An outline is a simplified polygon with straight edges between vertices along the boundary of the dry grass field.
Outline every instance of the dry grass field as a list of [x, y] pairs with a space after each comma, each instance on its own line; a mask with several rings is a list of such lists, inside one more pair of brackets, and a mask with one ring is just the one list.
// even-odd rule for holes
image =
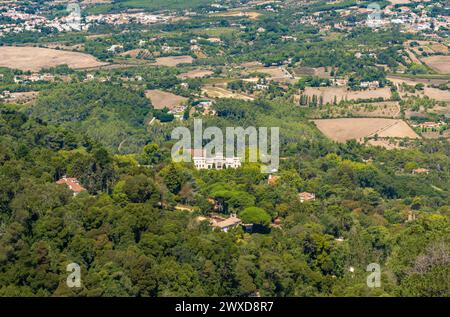
[[445, 45], [440, 43], [435, 42], [431, 42], [433, 43], [429, 44], [431, 49], [436, 53], [449, 54], [450, 52], [449, 48]]
[[347, 117], [351, 116], [362, 117], [374, 117], [397, 118], [400, 116], [400, 106], [398, 102], [394, 101], [385, 101], [387, 102], [369, 103], [357, 104], [353, 105], [349, 105], [345, 107], [334, 106], [330, 106], [323, 109], [319, 110], [318, 115], [319, 117], [334, 118]]
[[189, 99], [184, 97], [173, 94], [172, 93], [159, 90], [147, 90], [145, 93], [146, 97], [149, 98], [152, 104], [155, 109], [162, 109], [166, 107], [170, 110], [175, 108], [181, 105], [187, 101]]
[[441, 106], [437, 106], [432, 109], [429, 110], [429, 112], [444, 115], [448, 115], [450, 112], [450, 103], [445, 104], [447, 105]]
[[385, 101], [387, 102], [371, 103], [364, 104], [358, 105], [352, 105], [351, 109], [353, 114], [358, 116], [375, 117], [384, 117], [395, 118], [400, 116], [400, 111], [401, 111], [399, 103], [395, 101]]
[[333, 103], [336, 96], [336, 100], [338, 103], [343, 100], [350, 100], [367, 99], [382, 98], [385, 100], [391, 98], [391, 92], [389, 87], [385, 87], [376, 89], [357, 91], [346, 90], [348, 89], [344, 87], [306, 87], [304, 93], [306, 95], [312, 98], [314, 95], [318, 97], [322, 96], [324, 104], [329, 103]]
[[402, 98], [409, 96], [417, 96], [421, 97], [426, 96], [437, 101], [450, 102], [450, 91], [446, 91], [431, 87], [425, 86], [422, 91], [416, 90], [414, 93], [403, 91], [400, 86], [404, 83], [410, 86], [414, 86], [419, 83], [422, 83], [426, 85], [431, 84], [439, 84], [446, 83], [446, 80], [432, 79], [422, 79], [418, 78], [413, 80], [407, 78], [405, 79], [390, 77], [387, 78], [399, 87], [399, 93]]
[[253, 69], [261, 67], [263, 64], [257, 61], [248, 61], [250, 62], [245, 62], [240, 64], [239, 67], [241, 67], [248, 70], [251, 69]]
[[412, 51], [408, 50], [406, 50], [407, 53], [411, 63], [422, 64], [422, 63], [416, 56]]
[[11, 93], [9, 98], [6, 98], [5, 101], [7, 103], [12, 102], [10, 103], [27, 104], [33, 104], [37, 98], [39, 93], [38, 91], [32, 91], [28, 92], [21, 92]]
[[409, 0], [389, 0], [389, 1], [392, 5], [403, 4], [408, 4], [412, 2]]
[[261, 17], [261, 13], [257, 12], [250, 12], [252, 11], [247, 12], [235, 10], [233, 11], [229, 11], [217, 13], [210, 14], [213, 16], [220, 17], [247, 17], [252, 20], [257, 20], [260, 15]]
[[340, 118], [338, 119], [329, 119], [313, 120], [319, 130], [329, 138], [338, 142], [344, 142], [348, 140], [354, 139], [361, 141], [366, 137], [373, 137], [376, 135], [383, 138], [401, 138], [405, 137], [410, 138], [420, 138], [404, 121], [396, 119], [372, 118]]
[[86, 5], [91, 4], [103, 4], [112, 3], [112, 0], [83, 0], [81, 3]]
[[450, 57], [448, 54], [447, 56], [441, 55], [434, 55], [436, 56], [431, 56], [422, 58], [422, 61], [437, 72], [443, 74], [450, 74]]
[[[437, 89], [438, 88], [429, 87], [426, 85], [438, 85], [447, 83], [447, 80], [443, 79], [439, 79], [411, 78], [406, 78], [388, 77], [389, 80], [399, 87], [399, 92], [401, 97], [404, 98], [408, 96], [413, 96], [422, 97], [426, 96], [435, 100], [439, 101], [450, 102], [450, 91]], [[425, 84], [424, 90], [417, 90], [413, 93], [404, 91], [400, 88], [402, 84], [406, 84], [410, 86], [414, 86], [420, 83]]]
[[[409, 40], [405, 42], [405, 47], [407, 47], [411, 49], [416, 53], [420, 55], [422, 51], [418, 49], [420, 48], [425, 52], [433, 54], [434, 53], [448, 54], [449, 50], [447, 46], [441, 43], [434, 41], [427, 41], [413, 40]], [[419, 44], [419, 46], [415, 46], [411, 47], [411, 42], [414, 42]]]
[[131, 50], [120, 53], [120, 56], [128, 56], [128, 55], [133, 58], [142, 58], [140, 59], [146, 58], [151, 56], [151, 52], [149, 50], [145, 49], [135, 49]]
[[70, 51], [74, 51], [83, 52], [85, 49], [84, 44], [67, 45], [67, 44], [55, 42], [56, 43], [48, 43], [44, 44], [45, 48], [56, 49]]
[[49, 49], [48, 48], [26, 47], [2, 46], [0, 49], [0, 66], [23, 70], [36, 72], [43, 68], [48, 68], [66, 64], [71, 68], [76, 69], [97, 67], [108, 64], [99, 61], [94, 57], [88, 54]]
[[268, 79], [272, 80], [283, 79], [287, 79], [292, 78], [292, 76], [285, 68], [281, 67], [254, 67], [256, 68], [251, 68], [247, 69], [245, 73], [252, 73], [254, 72], [266, 74], [270, 77]]
[[392, 139], [382, 139], [378, 138], [380, 139], [371, 139], [367, 141], [368, 146], [369, 145], [383, 147], [389, 150], [396, 149], [398, 149], [405, 148], [400, 146], [398, 140]]
[[255, 99], [251, 97], [243, 94], [237, 93], [235, 93], [231, 91], [221, 87], [216, 87], [209, 85], [207, 85], [202, 88], [202, 93], [206, 96], [212, 98], [229, 98], [245, 100], [253, 100]]
[[172, 67], [176, 66], [180, 64], [191, 64], [194, 60], [191, 56], [185, 55], [182, 56], [172, 56], [162, 57], [156, 58], [156, 62], [152, 63], [155, 65], [160, 66], [165, 66]]
[[414, 86], [419, 83], [422, 83], [426, 85], [430, 85], [434, 84], [437, 85], [449, 82], [445, 79], [429, 78], [421, 78], [417, 77], [411, 78], [396, 76], [387, 76], [387, 79], [391, 81], [397, 85], [397, 86], [403, 83]]
[[199, 69], [195, 69], [197, 70], [192, 70], [185, 73], [179, 74], [177, 77], [181, 79], [192, 78], [201, 78], [209, 76], [213, 74], [213, 72], [209, 70]]
[[450, 91], [448, 90], [446, 90], [446, 91], [435, 88], [429, 87], [425, 87], [424, 90], [424, 95], [429, 97], [438, 101], [450, 102]]
[[331, 70], [330, 68], [326, 69], [325, 67], [319, 67], [315, 68], [311, 67], [298, 67], [293, 70], [295, 76], [301, 77], [304, 76], [316, 76], [322, 78], [331, 78], [330, 72]]

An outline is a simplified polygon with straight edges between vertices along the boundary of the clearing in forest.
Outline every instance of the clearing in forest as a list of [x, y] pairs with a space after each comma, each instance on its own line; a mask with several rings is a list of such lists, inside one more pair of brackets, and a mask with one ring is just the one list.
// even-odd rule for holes
[[412, 130], [412, 128], [402, 120], [396, 119], [374, 118], [340, 118], [336, 119], [329, 119], [313, 120], [319, 130], [329, 138], [338, 142], [344, 142], [348, 140], [354, 139], [361, 142], [366, 137], [373, 137], [377, 136], [381, 138], [402, 138], [406, 137], [415, 139], [420, 137]]
[[303, 94], [311, 98], [315, 95], [319, 101], [321, 96], [324, 104], [328, 103], [332, 104], [335, 100], [338, 103], [344, 100], [366, 100], [380, 98], [384, 100], [390, 99], [391, 95], [391, 92], [389, 87], [378, 88], [376, 89], [360, 90], [356, 91], [350, 90], [344, 87], [306, 87]]
[[146, 97], [149, 98], [152, 104], [155, 109], [162, 109], [166, 107], [171, 110], [185, 103], [189, 99], [184, 97], [176, 95], [172, 93], [159, 90], [147, 90], [145, 93]]
[[249, 11], [249, 12], [234, 10], [236, 11], [228, 11], [219, 13], [215, 13], [211, 14], [212, 16], [221, 17], [247, 17], [252, 20], [254, 20], [258, 19], [258, 17], [262, 15], [260, 14], [262, 13]]
[[179, 74], [177, 77], [181, 79], [194, 78], [201, 78], [209, 76], [213, 74], [213, 72], [209, 70], [201, 69], [195, 69], [197, 70], [192, 70], [185, 73]]
[[245, 100], [253, 100], [255, 99], [251, 97], [240, 93], [233, 92], [224, 88], [210, 85], [205, 85], [202, 89], [203, 94], [207, 97], [214, 98], [229, 98]]
[[436, 56], [431, 56], [422, 58], [422, 61], [437, 72], [443, 74], [450, 74], [450, 57], [448, 54], [447, 56], [441, 55], [434, 55]]
[[194, 59], [190, 56], [186, 55], [181, 55], [183, 56], [172, 56], [162, 57], [156, 58], [156, 60], [153, 64], [153, 65], [162, 66], [174, 67], [180, 64], [190, 64], [192, 63]]

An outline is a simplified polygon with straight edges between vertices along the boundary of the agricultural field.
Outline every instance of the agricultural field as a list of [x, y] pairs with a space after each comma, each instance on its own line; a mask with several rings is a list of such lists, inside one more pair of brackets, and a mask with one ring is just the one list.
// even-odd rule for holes
[[410, 40], [405, 42], [405, 47], [407, 47], [416, 53], [416, 54], [421, 55], [422, 53], [423, 52], [431, 54], [437, 53], [440, 54], [444, 54], [444, 55], [449, 53], [449, 49], [445, 44], [434, 41], [422, 41], [418, 40], [414, 41]]
[[429, 87], [425, 87], [423, 92], [423, 96], [424, 95], [432, 99], [434, 99], [438, 101], [449, 102], [450, 102], [450, 90], [442, 90], [437, 88]]
[[254, 98], [246, 95], [244, 94], [233, 92], [224, 88], [216, 86], [208, 85], [207, 85], [202, 88], [202, 92], [206, 97], [215, 98], [228, 98], [244, 100], [254, 100]]
[[439, 115], [446, 115], [450, 114], [450, 102], [442, 106], [437, 106], [432, 109], [429, 110], [430, 113], [435, 113]]
[[376, 135], [382, 138], [410, 138], [414, 139], [420, 137], [403, 120], [378, 118], [340, 118], [338, 119], [328, 119], [314, 120], [314, 122], [317, 127], [324, 135], [333, 140], [339, 142], [345, 142], [352, 139], [359, 141], [363, 141], [363, 139], [373, 137]]
[[437, 85], [446, 83], [450, 80], [448, 80], [444, 78], [432, 78], [410, 77], [396, 76], [392, 75], [394, 76], [387, 76], [387, 79], [391, 81], [398, 86], [404, 83], [408, 85], [415, 86], [416, 84], [421, 83], [425, 85]]
[[185, 73], [179, 74], [177, 77], [181, 79], [182, 79], [201, 78], [209, 76], [213, 74], [213, 72], [209, 70], [203, 69], [194, 69], [196, 70], [192, 70]]
[[[390, 80], [398, 87], [400, 96], [403, 98], [410, 96], [427, 97], [439, 101], [446, 102], [450, 102], [450, 90], [443, 90], [428, 86], [431, 84], [435, 84], [435, 85], [447, 83], [449, 81], [442, 79], [419, 79], [421, 78], [413, 79], [392, 77], [388, 77], [389, 81]], [[402, 89], [401, 85], [404, 84], [411, 86], [414, 86], [420, 83], [425, 85], [422, 90], [415, 90], [414, 92], [406, 91]]]
[[323, 104], [330, 103], [331, 105], [335, 101], [338, 103], [344, 100], [364, 100], [380, 98], [387, 100], [391, 98], [391, 92], [389, 87], [357, 91], [348, 90], [347, 88], [343, 87], [306, 87], [303, 94], [307, 96], [312, 98], [314, 95], [318, 98], [323, 97]]
[[412, 51], [408, 50], [406, 50], [406, 54], [407, 53], [411, 63], [421, 64], [422, 63]]
[[148, 58], [152, 56], [150, 51], [146, 49], [135, 49], [131, 50], [120, 53], [120, 56], [128, 57], [128, 56], [132, 58], [143, 59]]
[[225, 36], [231, 36], [238, 31], [239, 31], [239, 28], [233, 27], [210, 27], [212, 28], [196, 29], [193, 32], [194, 34], [200, 36], [216, 37]]
[[28, 92], [19, 92], [11, 93], [9, 97], [5, 99], [5, 102], [10, 103], [27, 104], [32, 105], [35, 101], [39, 93], [40, 92], [34, 91], [30, 91]]
[[431, 56], [422, 58], [422, 61], [428, 66], [437, 72], [441, 74], [450, 74], [450, 56], [438, 55], [434, 55], [436, 56]]
[[376, 139], [369, 139], [365, 144], [373, 146], [376, 146], [384, 148], [388, 150], [399, 149], [403, 149], [407, 147], [405, 147], [400, 145], [398, 140], [390, 138], [386, 139], [378, 138]]
[[396, 101], [387, 101], [385, 102], [370, 103], [354, 104], [350, 104], [342, 106], [334, 106], [336, 105], [329, 106], [324, 109], [320, 109], [317, 114], [319, 117], [334, 118], [353, 116], [358, 117], [376, 117], [395, 118], [399, 118], [401, 109], [399, 103]]
[[294, 75], [298, 77], [305, 76], [316, 76], [322, 78], [330, 78], [332, 77], [330, 73], [330, 68], [320, 67], [312, 68], [314, 67], [295, 67], [293, 71]]
[[191, 56], [185, 55], [182, 56], [174, 56], [160, 57], [156, 58], [156, 60], [153, 64], [157, 66], [163, 66], [174, 67], [180, 64], [191, 64], [194, 60]]
[[201, 6], [213, 3], [213, 0], [190, 0], [189, 2], [177, 0], [123, 0], [121, 1], [111, 1], [114, 3], [99, 3], [91, 8], [90, 8], [89, 12], [95, 14], [104, 13], [115, 10], [136, 9], [141, 9], [149, 11], [174, 10], [180, 10], [192, 8], [196, 8]]
[[260, 67], [262, 68], [257, 68], [253, 70], [256, 72], [263, 73], [269, 75], [268, 79], [273, 80], [287, 79], [291, 79], [293, 77], [292, 76], [285, 68], [281, 67]]
[[61, 65], [68, 65], [70, 68], [77, 69], [98, 67], [103, 65], [107, 65], [107, 63], [101, 62], [91, 55], [83, 53], [73, 52], [44, 48], [29, 47], [4, 46], [0, 48], [0, 66], [28, 71], [38, 71], [44, 68], [49, 68]]
[[106, 4], [111, 3], [114, 1], [112, 0], [82, 0], [81, 4], [87, 5], [98, 4]]
[[179, 106], [184, 104], [189, 99], [184, 97], [176, 95], [172, 93], [159, 90], [147, 90], [145, 93], [146, 97], [150, 100], [152, 104], [155, 109], [162, 109], [166, 107], [171, 110]]
[[411, 3], [411, 0], [389, 0], [389, 1], [392, 5], [403, 4], [407, 4]]
[[246, 17], [252, 20], [257, 20], [261, 15], [261, 13], [252, 11], [251, 11], [231, 10], [229, 11], [217, 13], [212, 13], [211, 16], [222, 17]]

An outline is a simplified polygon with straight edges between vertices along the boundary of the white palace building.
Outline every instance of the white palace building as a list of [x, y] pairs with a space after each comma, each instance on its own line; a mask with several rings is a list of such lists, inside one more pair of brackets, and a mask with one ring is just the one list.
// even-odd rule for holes
[[237, 168], [241, 166], [241, 159], [238, 157], [224, 157], [222, 153], [218, 153], [210, 157], [206, 155], [206, 151], [203, 149], [192, 149], [191, 151], [192, 159], [194, 164], [197, 169], [218, 169], [233, 168]]

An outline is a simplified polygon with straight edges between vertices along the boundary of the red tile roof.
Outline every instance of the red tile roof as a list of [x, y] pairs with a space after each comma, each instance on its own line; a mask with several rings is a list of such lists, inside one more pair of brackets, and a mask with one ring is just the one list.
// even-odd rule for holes
[[280, 177], [275, 175], [271, 175], [273, 174], [269, 175], [268, 181], [266, 182], [270, 185], [273, 185], [278, 181]]
[[298, 194], [299, 198], [304, 201], [313, 200], [315, 199], [315, 194], [313, 193], [306, 192], [302, 192]]
[[65, 176], [63, 176], [63, 177], [55, 183], [60, 184], [64, 184], [68, 186], [70, 190], [74, 192], [75, 193], [79, 193], [86, 190], [85, 188], [80, 185], [79, 181], [75, 178], [69, 178]]

